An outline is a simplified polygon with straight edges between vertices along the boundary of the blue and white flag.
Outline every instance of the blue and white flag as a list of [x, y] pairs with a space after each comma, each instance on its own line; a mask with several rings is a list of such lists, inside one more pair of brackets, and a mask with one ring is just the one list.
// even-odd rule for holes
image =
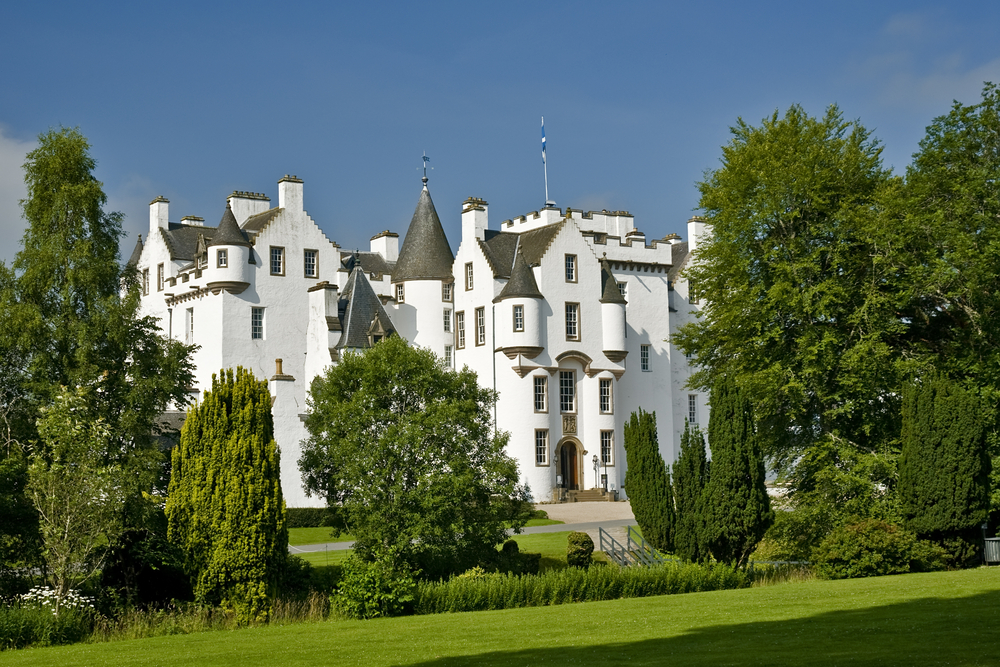
[[546, 141], [544, 129], [544, 117], [541, 117], [541, 130], [542, 152], [542, 159], [544, 165], [546, 158]]

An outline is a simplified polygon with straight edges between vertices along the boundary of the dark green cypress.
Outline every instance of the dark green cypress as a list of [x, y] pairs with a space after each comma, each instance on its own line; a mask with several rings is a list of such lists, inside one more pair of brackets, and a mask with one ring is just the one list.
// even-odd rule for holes
[[287, 555], [287, 533], [284, 504], [280, 484], [279, 453], [273, 435], [270, 395], [265, 382], [257, 380], [250, 371], [241, 368], [225, 370], [220, 378], [214, 375], [212, 389], [189, 414], [181, 433], [181, 442], [172, 455], [173, 466], [166, 509], [169, 538], [184, 550], [198, 600], [233, 610], [242, 624], [266, 620]]
[[637, 413], [633, 413], [624, 427], [624, 444], [627, 462], [627, 472], [625, 484], [633, 513], [645, 539], [657, 549], [669, 553], [673, 551], [674, 541], [674, 510], [671, 491], [670, 472], [659, 452], [655, 413], [646, 413], [641, 408]]
[[678, 459], [674, 465], [673, 493], [676, 510], [675, 554], [684, 560], [696, 562], [704, 559], [706, 554], [701, 535], [702, 496], [709, 472], [704, 437], [696, 425], [693, 429], [685, 421], [685, 429], [681, 439], [681, 446]]
[[905, 385], [903, 395], [902, 448], [899, 465], [898, 495], [904, 523], [920, 537], [938, 542], [951, 554], [956, 565], [969, 564], [975, 559], [980, 525], [986, 519], [989, 508], [989, 480], [991, 465], [987, 452], [987, 432], [983, 417], [986, 411], [978, 394], [940, 375], [931, 375]]
[[745, 564], [774, 520], [765, 484], [765, 471], [762, 453], [755, 432], [752, 405], [737, 385], [727, 378], [722, 378], [712, 387], [708, 439], [712, 455], [711, 474], [705, 488], [703, 503], [703, 539], [710, 553], [717, 561], [741, 566]]

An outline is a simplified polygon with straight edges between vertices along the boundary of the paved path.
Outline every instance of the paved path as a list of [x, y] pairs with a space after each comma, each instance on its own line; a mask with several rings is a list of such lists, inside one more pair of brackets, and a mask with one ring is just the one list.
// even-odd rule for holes
[[[636, 524], [629, 503], [589, 502], [585, 503], [548, 504], [535, 506], [546, 511], [551, 519], [565, 521], [563, 524], [527, 527], [523, 529], [521, 534], [534, 534], [573, 531], [587, 532], [599, 549], [599, 537], [598, 528], [602, 527], [620, 542], [624, 544], [626, 526]], [[288, 551], [293, 554], [351, 549], [354, 541], [343, 541], [326, 543], [294, 546], [289, 546]]]

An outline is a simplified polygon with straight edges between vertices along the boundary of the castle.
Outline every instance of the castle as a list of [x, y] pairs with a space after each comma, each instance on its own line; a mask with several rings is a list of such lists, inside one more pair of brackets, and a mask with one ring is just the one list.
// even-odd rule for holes
[[587, 488], [620, 490], [625, 477], [623, 425], [637, 408], [656, 412], [660, 450], [667, 463], [676, 459], [685, 422], [708, 424], [707, 396], [685, 388], [692, 369], [684, 355], [669, 342], [672, 332], [695, 317], [698, 298], [681, 271], [706, 229], [698, 217], [688, 221], [688, 243], [673, 235], [648, 241], [627, 212], [563, 210], [551, 205], [490, 227], [487, 201], [470, 197], [461, 206], [461, 240], [454, 255], [425, 182], [401, 247], [398, 234], [386, 230], [372, 237], [369, 252], [347, 252], [326, 236], [304, 209], [303, 180], [287, 175], [278, 181], [278, 206], [261, 193], [232, 192], [217, 228], [192, 215], [170, 223], [168, 200], [159, 196], [150, 203], [150, 229], [144, 243], [141, 236], [129, 261], [141, 277], [143, 313], [157, 317], [166, 335], [196, 345], [194, 398], [211, 387], [211, 374], [238, 364], [269, 380], [276, 438], [281, 450], [281, 482], [289, 507], [323, 504], [305, 495], [297, 466], [309, 383], [347, 351], [363, 351], [393, 333], [436, 353], [447, 366], [472, 368], [482, 385], [499, 391], [496, 415], [499, 428], [510, 432], [509, 450], [536, 501], [564, 500]]

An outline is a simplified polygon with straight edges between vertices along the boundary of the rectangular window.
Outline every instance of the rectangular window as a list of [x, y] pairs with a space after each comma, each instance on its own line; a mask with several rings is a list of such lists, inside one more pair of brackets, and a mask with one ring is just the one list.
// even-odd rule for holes
[[524, 309], [523, 305], [513, 305], [513, 330], [516, 332], [524, 331]]
[[565, 257], [565, 278], [566, 282], [577, 282], [577, 269], [576, 264], [577, 256], [568, 254]]
[[226, 268], [228, 265], [228, 251], [225, 249], [218, 249], [217, 252], [217, 268]]
[[449, 368], [453, 368], [453, 349], [451, 345], [444, 345], [444, 354], [445, 366]]
[[262, 340], [264, 337], [264, 308], [260, 307], [252, 307], [251, 330], [251, 338], [255, 340]]
[[600, 397], [600, 412], [603, 413], [609, 414], [613, 412], [612, 390], [612, 379], [600, 379], [599, 383]]
[[627, 283], [628, 282], [622, 281], [617, 283], [622, 297], [627, 299], [628, 294]]
[[452, 311], [449, 309], [444, 309], [443, 314], [443, 331], [446, 333], [452, 333], [452, 324], [451, 326], [452, 318]]
[[472, 290], [474, 285], [473, 274], [473, 263], [466, 263], [465, 268], [465, 276], [466, 290]]
[[651, 370], [650, 363], [650, 345], [646, 344], [640, 345], [640, 363], [642, 372], [647, 372]]
[[186, 344], [190, 345], [194, 343], [194, 309], [189, 307], [186, 311], [185, 334], [185, 340]]
[[309, 278], [318, 278], [318, 265], [317, 260], [319, 251], [308, 249], [304, 251], [304, 277]]
[[697, 398], [697, 394], [689, 394], [688, 399], [688, 410], [689, 408], [688, 420], [690, 424], [694, 425], [698, 424]]
[[164, 287], [164, 264], [160, 263], [157, 267], [157, 279], [158, 291], [163, 291]]
[[567, 340], [580, 340], [579, 317], [579, 309], [580, 307], [578, 303], [565, 303], [565, 331]]
[[[207, 256], [207, 252], [206, 254], [200, 255], [197, 260], [197, 268], [202, 269], [207, 268], [208, 263]], [[199, 273], [196, 277], [200, 277]]]
[[693, 281], [689, 281], [688, 285], [689, 299], [689, 303], [696, 305], [699, 303], [699, 299], [695, 284]]
[[614, 450], [614, 432], [611, 430], [603, 430], [600, 432], [601, 446], [601, 464], [609, 466], [615, 465], [613, 456]]
[[534, 376], [533, 380], [534, 386], [534, 408], [535, 412], [543, 413], [547, 412], [547, 376]]
[[485, 307], [481, 307], [475, 309], [476, 321], [476, 346], [484, 345], [486, 341], [486, 334], [485, 311]]
[[567, 413], [575, 412], [575, 371], [559, 371], [560, 408], [560, 412]]
[[396, 291], [396, 299], [397, 303], [403, 303], [405, 294], [403, 282], [396, 285], [395, 293]]
[[453, 291], [454, 283], [442, 283], [442, 300], [445, 302], [451, 302], [453, 299]]
[[548, 429], [536, 429], [535, 434], [535, 442], [536, 464], [538, 466], [546, 466], [549, 464], [548, 445]]
[[270, 271], [271, 275], [277, 275], [282, 276], [285, 274], [284, 259], [284, 247], [272, 247], [270, 249]]
[[463, 311], [460, 311], [455, 314], [456, 334], [456, 343], [458, 349], [463, 349], [465, 346], [465, 320]]
[[143, 269], [141, 274], [142, 280], [142, 293], [144, 296], [149, 294], [149, 269]]

